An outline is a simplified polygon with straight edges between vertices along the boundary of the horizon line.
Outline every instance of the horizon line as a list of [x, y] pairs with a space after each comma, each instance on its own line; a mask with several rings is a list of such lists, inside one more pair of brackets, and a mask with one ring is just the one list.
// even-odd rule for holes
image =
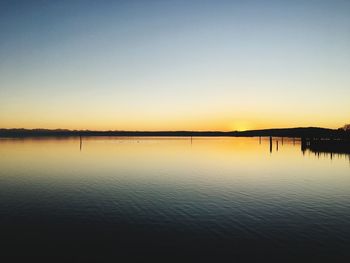
[[298, 126], [296, 127], [291, 127], [275, 128], [277, 127], [269, 128], [258, 129], [238, 130], [225, 130], [227, 131], [219, 130], [129, 130], [117, 129], [111, 130], [113, 129], [104, 130], [82, 129], [77, 129], [55, 128], [22, 128], [24, 127], [18, 128], [0, 128], [0, 130], [17, 130], [38, 131], [69, 131], [74, 132], [78, 131], [87, 132], [223, 132], [221, 133], [230, 132], [241, 132], [254, 131], [275, 130], [297, 129], [318, 129], [337, 130], [342, 128], [333, 128], [314, 126]]

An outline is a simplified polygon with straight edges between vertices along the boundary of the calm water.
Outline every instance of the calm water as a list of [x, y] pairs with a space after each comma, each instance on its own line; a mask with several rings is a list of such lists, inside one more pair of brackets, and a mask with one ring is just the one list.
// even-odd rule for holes
[[165, 263], [171, 259], [192, 259], [213, 261], [270, 261], [275, 259], [281, 262], [306, 259], [313, 263], [322, 260], [333, 262], [350, 262], [350, 159], [348, 155], [317, 154], [307, 151], [302, 153], [299, 141], [274, 138], [271, 153], [269, 139], [249, 138], [192, 138], [138, 138], [99, 138], [83, 138], [81, 146], [79, 138], [63, 139], [0, 139], [0, 228], [2, 253], [12, 257], [12, 261], [34, 257], [49, 262], [56, 260], [63, 262], [114, 262], [124, 256], [130, 259], [163, 258]]

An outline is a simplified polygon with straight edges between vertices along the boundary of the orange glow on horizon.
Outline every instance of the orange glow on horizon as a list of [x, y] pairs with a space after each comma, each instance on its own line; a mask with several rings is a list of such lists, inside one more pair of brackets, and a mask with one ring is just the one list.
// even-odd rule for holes
[[318, 122], [314, 123], [300, 122], [281, 122], [275, 121], [258, 122], [238, 120], [239, 121], [225, 121], [215, 120], [206, 122], [193, 120], [175, 121], [158, 121], [133, 121], [98, 121], [70, 121], [68, 120], [60, 122], [50, 121], [27, 121], [21, 122], [17, 121], [3, 122], [0, 128], [4, 128], [9, 129], [14, 128], [37, 129], [37, 128], [50, 129], [86, 130], [95, 130], [99, 131], [108, 130], [118, 130], [141, 131], [178, 131], [182, 130], [195, 131], [238, 131], [253, 130], [275, 128], [312, 127], [320, 127], [336, 129], [343, 126], [345, 122], [343, 123], [326, 123]]

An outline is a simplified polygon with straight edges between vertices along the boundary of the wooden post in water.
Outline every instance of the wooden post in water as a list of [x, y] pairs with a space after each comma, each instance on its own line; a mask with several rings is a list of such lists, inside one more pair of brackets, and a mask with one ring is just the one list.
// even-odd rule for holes
[[80, 134], [80, 152], [82, 149], [82, 136]]
[[305, 154], [305, 153], [307, 146], [307, 142], [305, 137], [301, 137], [301, 150], [303, 153], [304, 156]]
[[272, 153], [272, 136], [270, 136], [270, 153]]
[[276, 150], [278, 153], [278, 139], [276, 142]]

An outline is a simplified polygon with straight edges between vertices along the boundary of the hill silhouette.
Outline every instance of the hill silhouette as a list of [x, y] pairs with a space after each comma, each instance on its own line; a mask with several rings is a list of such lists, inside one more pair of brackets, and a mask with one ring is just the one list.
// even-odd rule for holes
[[289, 128], [267, 129], [256, 130], [238, 131], [226, 131], [228, 132], [220, 131], [125, 131], [121, 130], [107, 131], [79, 130], [55, 129], [0, 129], [0, 137], [46, 137], [51, 136], [58, 137], [81, 136], [180, 136], [218, 136], [252, 137], [261, 136], [283, 137], [306, 138], [313, 138], [346, 139], [350, 139], [350, 132], [340, 129], [331, 129], [316, 127], [300, 127], [296, 128]]

